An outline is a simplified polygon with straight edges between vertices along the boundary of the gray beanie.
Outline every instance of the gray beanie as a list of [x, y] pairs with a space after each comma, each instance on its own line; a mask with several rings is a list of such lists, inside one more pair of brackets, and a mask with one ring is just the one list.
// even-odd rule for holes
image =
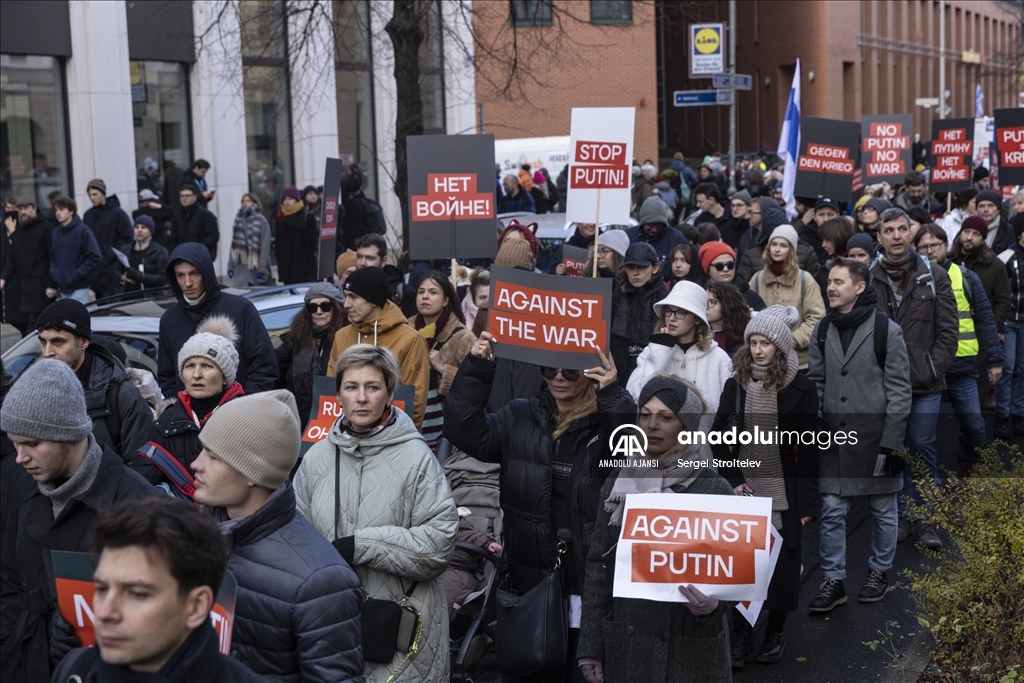
[[301, 442], [300, 421], [294, 396], [291, 392], [281, 389], [239, 397], [221, 405], [208, 420], [199, 435], [200, 442], [220, 459], [251, 481], [262, 487], [275, 490], [285, 482], [298, 457]]
[[304, 302], [307, 303], [316, 298], [326, 298], [343, 305], [345, 301], [345, 296], [338, 287], [331, 283], [321, 282], [313, 285], [308, 288], [304, 296]]
[[662, 401], [677, 417], [687, 431], [698, 431], [700, 427], [700, 420], [704, 410], [704, 402], [696, 390], [678, 378], [665, 376], [657, 376], [648, 381], [639, 394], [638, 408], [642, 409], [651, 398], [656, 397]]
[[0, 415], [0, 429], [11, 434], [47, 441], [75, 443], [86, 439], [92, 431], [93, 423], [87, 412], [83, 387], [72, 369], [62, 361], [55, 359], [40, 359], [23, 372], [5, 397]]
[[668, 209], [667, 204], [661, 199], [655, 195], [650, 197], [644, 201], [638, 213], [638, 224], [642, 226], [646, 224], [660, 224], [664, 226], [668, 225], [667, 213]]
[[792, 328], [801, 321], [798, 310], [792, 306], [772, 305], [754, 315], [746, 327], [744, 334], [744, 341], [749, 342], [751, 336], [757, 334], [766, 338], [781, 352], [785, 354], [793, 350], [794, 344]]
[[178, 374], [182, 377], [183, 367], [188, 360], [195, 357], [202, 357], [215, 364], [221, 371], [225, 380], [225, 388], [229, 387], [235, 380], [239, 363], [238, 353], [234, 345], [238, 336], [233, 322], [227, 315], [213, 315], [204, 320], [195, 334], [186, 341], [178, 355]]

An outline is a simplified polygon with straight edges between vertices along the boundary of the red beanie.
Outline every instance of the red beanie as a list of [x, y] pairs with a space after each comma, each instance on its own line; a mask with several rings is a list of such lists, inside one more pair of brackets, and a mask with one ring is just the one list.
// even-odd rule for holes
[[538, 223], [533, 223], [526, 225], [520, 224], [517, 220], [513, 219], [509, 224], [500, 234], [498, 238], [498, 245], [501, 246], [509, 232], [513, 230], [518, 230], [529, 244], [533, 256], [535, 259], [539, 251], [540, 244], [535, 235], [535, 233], [538, 228]]
[[736, 256], [735, 251], [726, 243], [718, 241], [713, 241], [706, 243], [700, 247], [698, 254], [704, 272], [707, 273], [713, 260], [722, 255], [731, 255], [735, 260]]

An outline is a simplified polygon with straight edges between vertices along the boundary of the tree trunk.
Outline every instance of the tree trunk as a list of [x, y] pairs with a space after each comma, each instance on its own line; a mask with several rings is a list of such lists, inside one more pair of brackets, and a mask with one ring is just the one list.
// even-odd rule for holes
[[408, 135], [421, 135], [423, 131], [423, 108], [421, 95], [418, 51], [425, 36], [417, 6], [417, 0], [394, 0], [394, 14], [385, 27], [393, 46], [397, 104], [395, 147], [396, 172], [394, 190], [401, 204], [403, 249], [407, 251], [409, 247], [410, 224], [408, 200], [407, 141]]

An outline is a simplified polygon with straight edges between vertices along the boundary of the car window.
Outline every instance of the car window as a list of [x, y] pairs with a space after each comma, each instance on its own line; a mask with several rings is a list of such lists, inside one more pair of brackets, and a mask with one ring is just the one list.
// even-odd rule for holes
[[278, 331], [290, 327], [292, 320], [301, 308], [301, 304], [289, 307], [265, 311], [260, 313], [261, 319], [268, 332]]

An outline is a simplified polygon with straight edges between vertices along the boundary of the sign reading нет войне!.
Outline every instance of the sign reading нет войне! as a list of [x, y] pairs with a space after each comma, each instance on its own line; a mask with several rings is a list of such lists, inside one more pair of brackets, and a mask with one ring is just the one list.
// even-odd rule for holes
[[932, 125], [931, 154], [931, 165], [929, 189], [934, 192], [945, 192], [956, 191], [969, 187], [972, 182], [972, 161], [974, 144], [973, 137], [974, 119], [955, 119], [933, 120]]
[[573, 108], [571, 117], [570, 160], [566, 199], [566, 219], [573, 222], [628, 225], [632, 198], [630, 165], [632, 160], [635, 111], [632, 107], [615, 108]]

